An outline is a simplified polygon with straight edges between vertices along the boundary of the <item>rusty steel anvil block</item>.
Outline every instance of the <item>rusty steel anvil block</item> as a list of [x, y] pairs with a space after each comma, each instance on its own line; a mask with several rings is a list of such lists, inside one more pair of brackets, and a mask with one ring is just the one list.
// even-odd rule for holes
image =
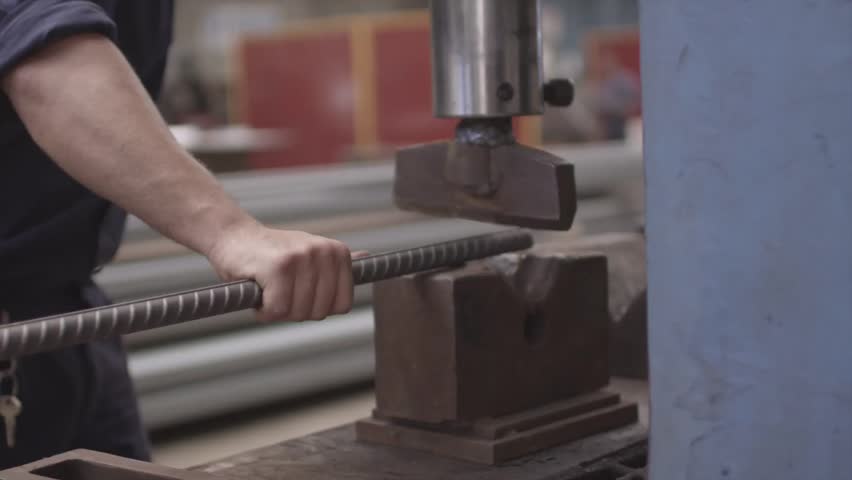
[[412, 275], [374, 285], [376, 360], [376, 407], [373, 417], [356, 424], [359, 440], [409, 447], [485, 463], [495, 463], [636, 421], [636, 406], [622, 403], [617, 395], [598, 391], [609, 383], [607, 257], [596, 254], [531, 253], [505, 255], [468, 264], [458, 269]]
[[608, 383], [608, 337], [607, 262], [604, 256], [590, 255], [574, 258], [550, 255], [514, 254], [479, 262], [472, 262], [461, 269], [409, 276], [376, 284], [374, 290], [377, 410], [382, 416], [430, 423], [465, 422], [512, 413], [601, 388]]
[[495, 223], [542, 229], [567, 230], [571, 227], [576, 211], [576, 191], [573, 166], [550, 153], [512, 142], [499, 145], [475, 145], [456, 140], [420, 145], [402, 149], [397, 153], [394, 192], [396, 205], [402, 209], [446, 216], [455, 216]]

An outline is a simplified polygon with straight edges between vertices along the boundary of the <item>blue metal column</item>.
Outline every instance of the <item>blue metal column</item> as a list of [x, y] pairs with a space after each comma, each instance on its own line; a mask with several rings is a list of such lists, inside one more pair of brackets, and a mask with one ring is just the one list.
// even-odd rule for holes
[[651, 475], [653, 480], [726, 479], [852, 479], [852, 0], [641, 0], [641, 20], [645, 114], [651, 390]]

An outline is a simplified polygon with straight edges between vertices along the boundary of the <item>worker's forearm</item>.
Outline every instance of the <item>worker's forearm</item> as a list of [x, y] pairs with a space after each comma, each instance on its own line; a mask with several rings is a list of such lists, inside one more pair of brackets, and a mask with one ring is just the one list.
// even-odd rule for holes
[[122, 55], [107, 38], [85, 35], [66, 39], [51, 46], [18, 66], [2, 79], [2, 86], [34, 139], [57, 164], [82, 184], [139, 217], [164, 234], [204, 254], [208, 254], [221, 233], [228, 230], [254, 226], [254, 222], [223, 190], [211, 175], [177, 144], [143, 87]]

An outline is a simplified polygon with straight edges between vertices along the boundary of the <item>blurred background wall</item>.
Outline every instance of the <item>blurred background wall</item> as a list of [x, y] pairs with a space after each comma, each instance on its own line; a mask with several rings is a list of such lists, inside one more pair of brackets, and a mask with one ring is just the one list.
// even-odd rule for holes
[[[211, 162], [216, 171], [331, 163], [384, 156], [395, 146], [444, 138], [452, 129], [453, 123], [431, 119], [427, 0], [370, 0], [333, 2], [312, 0], [181, 0], [177, 2], [175, 35], [161, 108], [169, 122], [206, 128], [237, 124], [278, 134], [277, 148], [247, 148], [240, 160]], [[637, 0], [543, 0], [545, 76], [571, 78], [578, 82], [578, 103], [570, 109], [550, 109], [542, 119], [522, 120], [517, 126], [520, 139], [528, 143], [561, 143], [619, 139], [626, 135], [623, 117], [635, 118], [639, 114]]]
[[[179, 80], [181, 63], [191, 62], [195, 65], [207, 88], [213, 90], [210, 94], [215, 97], [217, 93], [227, 92], [231, 75], [232, 62], [230, 56], [243, 35], [275, 32], [307, 20], [339, 15], [385, 12], [428, 7], [428, 0], [360, 0], [356, 1], [300, 0], [180, 0], [176, 2], [174, 40], [167, 77], [169, 82], [173, 83]], [[225, 110], [224, 98], [213, 98], [218, 114]]]

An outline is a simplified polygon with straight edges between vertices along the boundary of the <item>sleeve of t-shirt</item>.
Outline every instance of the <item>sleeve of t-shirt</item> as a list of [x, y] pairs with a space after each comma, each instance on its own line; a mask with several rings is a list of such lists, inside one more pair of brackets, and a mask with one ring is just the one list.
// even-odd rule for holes
[[88, 0], [0, 0], [0, 76], [12, 69], [15, 65], [40, 48], [53, 41], [79, 33], [99, 33], [115, 40], [116, 34], [116, 25], [100, 6]]

